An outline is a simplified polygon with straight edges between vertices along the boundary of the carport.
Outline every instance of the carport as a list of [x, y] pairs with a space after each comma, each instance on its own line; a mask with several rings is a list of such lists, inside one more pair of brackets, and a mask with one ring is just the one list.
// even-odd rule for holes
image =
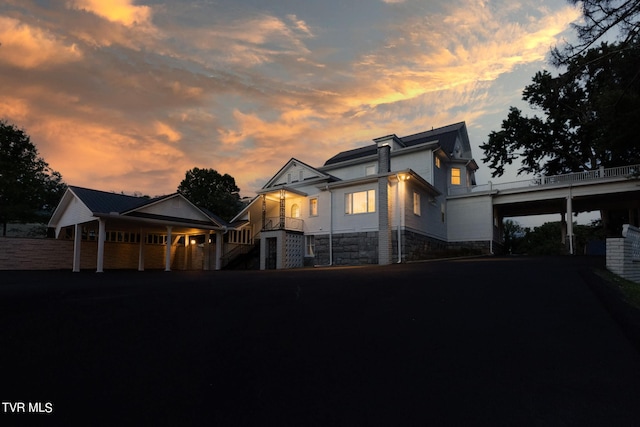
[[[105, 264], [105, 242], [113, 243], [115, 248], [111, 254], [114, 259], [111, 265], [131, 265], [131, 245], [137, 244], [137, 269], [143, 271], [147, 262], [154, 261], [154, 265], [158, 265], [158, 247], [164, 246], [162, 257], [165, 271], [171, 271], [172, 257], [176, 258], [178, 245], [189, 247], [196, 244], [203, 249], [202, 270], [220, 269], [222, 252], [222, 237], [227, 228], [227, 224], [212, 213], [196, 206], [179, 193], [155, 198], [137, 197], [77, 187], [69, 187], [53, 214], [48, 226], [55, 230], [55, 237], [59, 239], [73, 239], [73, 272], [80, 271], [83, 259], [83, 242], [97, 242], [95, 267], [97, 272], [103, 272]], [[150, 259], [150, 245], [154, 245], [154, 258]], [[188, 252], [185, 248], [184, 253], [186, 266]], [[215, 245], [215, 255], [211, 252]]]

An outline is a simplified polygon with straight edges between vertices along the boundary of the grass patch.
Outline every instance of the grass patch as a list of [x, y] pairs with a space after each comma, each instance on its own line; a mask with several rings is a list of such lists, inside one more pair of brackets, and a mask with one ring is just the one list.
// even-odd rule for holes
[[607, 270], [596, 269], [595, 273], [613, 287], [620, 290], [626, 301], [633, 306], [640, 309], [640, 284], [627, 280]]

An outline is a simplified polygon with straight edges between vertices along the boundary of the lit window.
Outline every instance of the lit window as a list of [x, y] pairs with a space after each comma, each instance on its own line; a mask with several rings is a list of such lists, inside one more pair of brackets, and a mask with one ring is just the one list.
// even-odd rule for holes
[[291, 217], [294, 218], [299, 218], [300, 216], [300, 209], [298, 204], [294, 204], [291, 208]]
[[451, 171], [451, 184], [454, 185], [460, 185], [461, 183], [461, 170], [458, 168], [452, 168]]
[[414, 191], [413, 194], [413, 210], [414, 214], [420, 216], [421, 214], [420, 195], [420, 194]]
[[318, 214], [318, 199], [316, 198], [311, 198], [309, 203], [309, 208], [310, 216], [317, 216]]
[[311, 235], [307, 235], [309, 236], [305, 236], [305, 241], [306, 255], [309, 256], [314, 256], [315, 254], [315, 236]]
[[355, 214], [371, 212], [375, 212], [375, 190], [369, 190], [365, 191], [353, 193], [349, 193], [345, 195], [345, 214]]
[[440, 158], [436, 156], [435, 159], [435, 164], [437, 168], [440, 168], [441, 166], [441, 162]]

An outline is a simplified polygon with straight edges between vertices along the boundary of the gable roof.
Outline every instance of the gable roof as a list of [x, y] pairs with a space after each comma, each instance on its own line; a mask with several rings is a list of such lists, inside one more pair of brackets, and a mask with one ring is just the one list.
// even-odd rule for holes
[[131, 196], [72, 186], [67, 187], [83, 202], [92, 213], [105, 213], [116, 212], [120, 213], [132, 210], [161, 199], [161, 198], [150, 199], [148, 198]]
[[[196, 206], [183, 195], [179, 193], [154, 198], [138, 197], [119, 194], [73, 186], [69, 186], [49, 221], [49, 226], [54, 227], [58, 230], [63, 226], [90, 221], [100, 217], [122, 220], [130, 219], [149, 220], [164, 224], [176, 223], [183, 226], [189, 224], [195, 226], [226, 228], [228, 223], [206, 209]], [[178, 205], [167, 205], [168, 201], [177, 198], [184, 200], [186, 204], [183, 209]], [[80, 205], [71, 209], [72, 213], [68, 210], [75, 200], [79, 201]]]
[[[261, 189], [264, 190], [284, 184], [278, 181], [291, 170], [298, 168], [309, 172], [304, 175], [308, 177], [296, 182], [303, 182], [312, 179], [332, 179], [333, 177], [305, 163], [294, 158], [291, 158]], [[287, 182], [286, 184], [292, 184]]]
[[[460, 122], [454, 124], [407, 136], [398, 139], [407, 147], [412, 147], [423, 144], [437, 142], [440, 147], [448, 154], [454, 150], [456, 140], [458, 136], [461, 136], [464, 144], [468, 145], [468, 138], [466, 135], [466, 126], [465, 122]], [[367, 146], [341, 152], [332, 157], [325, 162], [324, 166], [330, 165], [346, 161], [374, 155], [377, 153], [377, 144], [373, 144]]]

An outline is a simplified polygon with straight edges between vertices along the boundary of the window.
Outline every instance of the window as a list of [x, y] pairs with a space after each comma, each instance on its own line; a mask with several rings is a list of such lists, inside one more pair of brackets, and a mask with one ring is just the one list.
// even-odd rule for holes
[[347, 193], [345, 196], [345, 214], [355, 214], [371, 212], [375, 212], [375, 190], [369, 190], [367, 191], [358, 192], [352, 193]]
[[376, 173], [376, 165], [369, 165], [365, 167], [365, 175], [368, 176], [375, 175]]
[[309, 202], [309, 215], [312, 216], [317, 216], [318, 214], [318, 199], [316, 198], [311, 198]]
[[422, 215], [421, 214], [420, 195], [420, 194], [414, 191], [413, 194], [413, 213], [418, 216]]
[[298, 204], [294, 204], [291, 208], [291, 217], [294, 218], [299, 218], [300, 216], [300, 208]]
[[314, 256], [315, 254], [315, 236], [311, 235], [307, 235], [306, 237], [305, 235], [305, 246], [306, 256]]
[[460, 185], [461, 183], [461, 172], [460, 168], [452, 168], [451, 171], [451, 184], [454, 185]]
[[435, 166], [438, 168], [442, 167], [441, 166], [441, 162], [440, 158], [436, 156], [435, 159]]
[[445, 223], [445, 204], [443, 203], [441, 203], [441, 222]]

